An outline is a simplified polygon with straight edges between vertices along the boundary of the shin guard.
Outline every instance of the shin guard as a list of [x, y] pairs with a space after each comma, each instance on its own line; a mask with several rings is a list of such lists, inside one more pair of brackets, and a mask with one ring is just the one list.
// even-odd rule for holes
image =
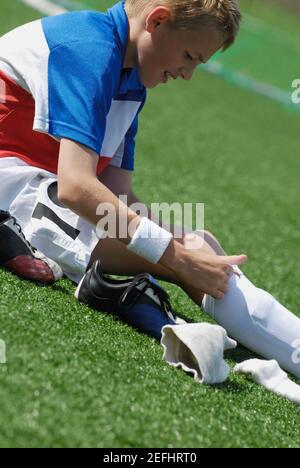
[[300, 378], [300, 319], [283, 306], [269, 293], [254, 286], [236, 266], [235, 271], [240, 275], [233, 275], [230, 279], [228, 292], [221, 301], [205, 295], [202, 306], [204, 311], [217, 321], [226, 330], [229, 335], [247, 348], [268, 359], [275, 359], [281, 367]]

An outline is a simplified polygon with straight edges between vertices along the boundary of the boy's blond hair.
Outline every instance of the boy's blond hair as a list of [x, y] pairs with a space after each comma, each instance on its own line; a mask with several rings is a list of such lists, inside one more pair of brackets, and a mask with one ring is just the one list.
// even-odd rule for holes
[[215, 29], [224, 37], [223, 50], [227, 49], [234, 41], [238, 32], [241, 19], [241, 15], [237, 0], [126, 0], [126, 10], [129, 17], [135, 17], [143, 13], [148, 13], [154, 8], [158, 6], [164, 6], [169, 8], [173, 14], [169, 26], [173, 28], [189, 30], [195, 30], [202, 26], [211, 27]]

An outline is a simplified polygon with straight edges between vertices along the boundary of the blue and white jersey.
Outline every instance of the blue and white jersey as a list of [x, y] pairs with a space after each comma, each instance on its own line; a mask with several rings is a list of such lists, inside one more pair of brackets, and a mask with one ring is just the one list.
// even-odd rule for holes
[[[134, 167], [134, 142], [138, 127], [138, 113], [144, 104], [146, 96], [146, 88], [141, 84], [136, 69], [123, 69], [129, 30], [128, 21], [123, 2], [119, 2], [105, 13], [86, 11], [68, 13], [35, 21], [20, 27], [0, 38], [0, 63], [1, 79], [8, 90], [4, 97], [6, 110], [0, 109], [0, 123], [4, 113], [4, 128], [0, 128], [5, 138], [1, 144], [1, 155], [13, 154], [34, 165], [56, 172], [60, 137], [68, 138], [84, 145], [99, 154], [102, 170], [108, 163], [132, 171]], [[17, 100], [18, 104], [15, 119], [23, 115], [26, 121], [31, 120], [20, 135], [16, 132], [15, 138], [19, 137], [17, 146], [11, 143], [12, 135], [4, 135], [19, 125], [9, 121], [13, 118]], [[21, 93], [14, 86], [22, 88]], [[33, 146], [38, 144], [38, 151]]]

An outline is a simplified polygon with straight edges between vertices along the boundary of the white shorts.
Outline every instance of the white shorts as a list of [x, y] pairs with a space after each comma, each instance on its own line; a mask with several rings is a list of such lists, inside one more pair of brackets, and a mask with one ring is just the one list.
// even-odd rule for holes
[[10, 212], [21, 226], [26, 237], [32, 245], [59, 264], [63, 270], [64, 274], [74, 281], [78, 283], [86, 271], [92, 252], [99, 240], [95, 227], [62, 205], [57, 198], [57, 176], [45, 170], [30, 166], [18, 158], [12, 157], [0, 158], [0, 209]]

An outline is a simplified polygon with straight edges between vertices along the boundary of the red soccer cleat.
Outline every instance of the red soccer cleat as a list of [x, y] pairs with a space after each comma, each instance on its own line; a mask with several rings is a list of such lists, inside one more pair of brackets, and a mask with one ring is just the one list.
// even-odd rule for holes
[[15, 221], [17, 220], [7, 212], [0, 210], [0, 265], [6, 268], [17, 275], [30, 280], [45, 283], [52, 283], [63, 277], [63, 273], [59, 265], [32, 246], [26, 239], [19, 224]]

